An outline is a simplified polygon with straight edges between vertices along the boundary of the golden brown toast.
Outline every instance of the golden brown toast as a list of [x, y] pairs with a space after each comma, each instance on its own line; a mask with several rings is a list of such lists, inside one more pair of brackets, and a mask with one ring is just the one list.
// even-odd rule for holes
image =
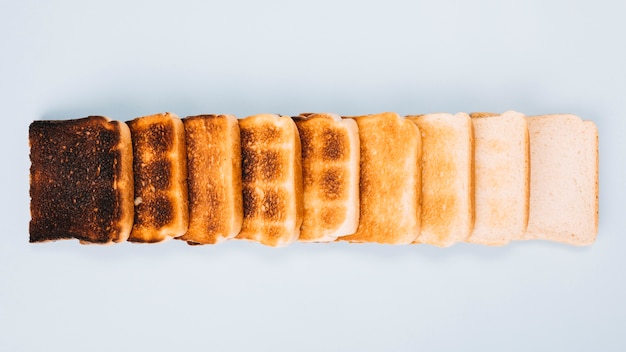
[[338, 239], [356, 242], [374, 242], [390, 244], [404, 244], [411, 243], [417, 238], [420, 228], [419, 206], [420, 176], [419, 160], [421, 151], [421, 141], [417, 125], [392, 112], [355, 117], [358, 126], [360, 142], [360, 219], [356, 233]]
[[352, 119], [342, 119], [339, 115], [331, 114], [302, 114], [294, 118], [299, 132], [302, 149], [302, 163], [304, 202], [304, 217], [300, 232], [299, 241], [310, 242], [323, 242], [334, 241], [339, 237], [354, 233], [358, 227], [359, 217], [359, 163], [360, 157], [358, 129], [356, 122]]
[[248, 117], [239, 121], [241, 140], [242, 164], [243, 222], [241, 231], [235, 238], [255, 241], [270, 246], [285, 246], [298, 238], [303, 217], [303, 204], [301, 150], [299, 135], [295, 124], [290, 117], [270, 114], [262, 114]]
[[441, 246], [449, 246], [459, 241], [465, 241], [471, 234], [473, 223], [473, 141], [471, 120], [467, 114], [459, 113], [455, 115], [442, 113], [411, 116], [407, 116], [408, 120], [415, 122], [419, 128], [422, 138], [422, 183], [421, 234], [416, 243], [423, 243]]
[[189, 227], [186, 233], [179, 238], [191, 244], [214, 244], [233, 237], [237, 235], [241, 229], [243, 214], [242, 202], [241, 157], [240, 132], [238, 122], [234, 115], [202, 115], [183, 118], [187, 147], [188, 187], [189, 197]]
[[128, 122], [131, 133], [133, 148], [134, 194], [135, 214], [134, 225], [128, 241], [148, 243], [159, 242], [183, 235], [188, 229], [188, 205], [186, 147], [183, 122], [174, 114], [165, 113], [141, 117]]
[[83, 119], [59, 121], [36, 121], [31, 124], [29, 130], [30, 157], [31, 161], [30, 175], [31, 219], [29, 227], [30, 242], [40, 242], [74, 238], [84, 243], [105, 243], [125, 241], [128, 237], [133, 223], [133, 193], [132, 150], [130, 133], [127, 125], [101, 116], [91, 116]]

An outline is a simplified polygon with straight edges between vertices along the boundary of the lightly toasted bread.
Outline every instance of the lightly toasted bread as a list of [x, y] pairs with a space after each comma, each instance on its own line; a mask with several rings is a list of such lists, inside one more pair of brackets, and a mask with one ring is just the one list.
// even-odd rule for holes
[[382, 113], [355, 117], [354, 118], [358, 126], [360, 143], [360, 216], [357, 232], [337, 239], [353, 242], [374, 242], [388, 244], [404, 244], [411, 243], [417, 238], [420, 228], [419, 208], [420, 174], [419, 161], [421, 150], [421, 140], [417, 126], [394, 113]]
[[530, 140], [530, 206], [528, 225], [524, 239], [538, 239], [556, 241], [574, 245], [590, 245], [596, 240], [598, 226], [598, 130], [593, 122], [581, 120], [577, 115], [555, 115], [532, 116], [527, 118]]
[[422, 139], [422, 147], [421, 234], [416, 243], [424, 243], [444, 247], [467, 239], [471, 233], [473, 222], [473, 141], [471, 120], [466, 113], [458, 113], [454, 115], [445, 113], [406, 116], [418, 126]]
[[474, 168], [475, 196], [474, 200], [475, 218], [472, 234], [467, 241], [471, 243], [490, 245], [504, 245], [513, 240], [521, 239], [525, 233], [528, 219], [529, 175], [529, 140], [527, 124], [524, 114], [512, 111], [508, 111], [502, 114], [478, 113], [470, 113], [474, 135]]
[[131, 133], [133, 148], [134, 191], [135, 217], [133, 228], [129, 237], [130, 242], [150, 243], [159, 242], [183, 235], [187, 231], [188, 223], [187, 156], [183, 122], [174, 114], [166, 113], [140, 117], [128, 122]]
[[321, 114], [302, 114], [294, 118], [299, 132], [302, 150], [302, 160], [304, 215], [299, 237], [299, 241], [306, 242], [325, 242], [334, 241], [339, 237], [354, 233], [358, 227], [359, 219], [359, 169], [360, 151], [358, 129], [356, 122], [352, 119], [343, 119], [337, 114], [319, 113]]
[[241, 151], [239, 126], [235, 115], [202, 115], [183, 118], [187, 150], [188, 183], [189, 201], [189, 227], [186, 233], [177, 239], [184, 240], [191, 244], [215, 244], [236, 236], [241, 229], [243, 214], [242, 199]]
[[285, 246], [297, 240], [303, 219], [303, 193], [301, 147], [297, 128], [291, 117], [271, 114], [258, 114], [239, 120], [241, 140], [242, 169], [243, 219], [241, 231], [235, 238], [259, 242], [265, 245], [276, 247]]
[[31, 220], [29, 226], [30, 242], [42, 242], [74, 238], [79, 240], [82, 244], [121, 242], [128, 238], [133, 222], [133, 185], [131, 137], [128, 126], [124, 122], [113, 121], [101, 116], [91, 116], [82, 119], [58, 121], [34, 121], [29, 127], [29, 139], [31, 164], [30, 173]]

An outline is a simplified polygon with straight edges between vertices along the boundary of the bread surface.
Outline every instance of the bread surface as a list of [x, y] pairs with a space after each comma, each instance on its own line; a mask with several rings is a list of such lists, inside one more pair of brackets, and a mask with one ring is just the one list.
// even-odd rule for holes
[[189, 227], [186, 233], [178, 239], [186, 240], [191, 244], [215, 244], [236, 236], [240, 231], [243, 217], [240, 132], [236, 117], [232, 115], [203, 115], [187, 117], [183, 120], [185, 131], [187, 150], [189, 206]]
[[439, 113], [421, 115], [407, 116], [408, 120], [413, 121], [419, 128], [422, 139], [422, 157], [421, 234], [415, 243], [424, 243], [445, 247], [468, 238], [472, 230], [474, 213], [473, 204], [473, 138], [471, 122], [469, 116], [464, 113], [450, 114]]
[[303, 218], [303, 195], [301, 146], [297, 128], [291, 117], [268, 114], [261, 114], [247, 117], [239, 121], [241, 139], [242, 171], [243, 221], [241, 231], [235, 238], [250, 240], [274, 247], [285, 246], [298, 239]]
[[474, 169], [475, 195], [474, 202], [475, 218], [473, 230], [467, 242], [489, 245], [504, 245], [513, 240], [521, 239], [525, 232], [528, 219], [529, 175], [529, 141], [527, 123], [524, 115], [513, 111], [508, 111], [502, 114], [475, 113], [471, 114], [474, 137]]
[[584, 121], [573, 114], [533, 116], [527, 118], [530, 140], [530, 208], [528, 224], [524, 239], [539, 239], [556, 241], [576, 245], [590, 245], [595, 241], [598, 227], [598, 130], [592, 121]]
[[302, 150], [303, 193], [304, 205], [304, 215], [299, 240], [306, 242], [323, 242], [334, 241], [337, 237], [355, 233], [359, 220], [359, 159], [360, 153], [358, 129], [356, 122], [352, 119], [343, 119], [337, 114], [303, 114], [294, 118], [300, 135]]
[[133, 228], [128, 240], [132, 242], [152, 243], [159, 242], [183, 235], [187, 230], [188, 224], [187, 156], [183, 122], [175, 114], [164, 113], [137, 118], [127, 123], [130, 129], [133, 146], [134, 200], [135, 207]]
[[418, 162], [421, 151], [421, 141], [418, 129], [413, 123], [392, 112], [354, 117], [359, 129], [360, 149], [360, 216], [357, 231], [353, 234], [338, 239], [354, 242], [373, 242], [389, 244], [404, 244], [413, 242], [417, 238], [420, 229], [419, 214], [420, 170]]
[[128, 238], [133, 222], [133, 200], [132, 145], [128, 127], [124, 122], [113, 121], [101, 116], [91, 116], [82, 119], [58, 121], [34, 121], [29, 127], [29, 139], [31, 164], [30, 173], [31, 220], [29, 226], [30, 242], [41, 242], [74, 238], [83, 243], [107, 243], [124, 241]]

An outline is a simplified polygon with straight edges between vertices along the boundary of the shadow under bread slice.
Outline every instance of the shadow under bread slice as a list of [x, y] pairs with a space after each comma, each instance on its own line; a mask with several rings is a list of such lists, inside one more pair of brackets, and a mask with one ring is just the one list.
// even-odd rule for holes
[[30, 157], [31, 163], [30, 174], [31, 220], [29, 226], [30, 242], [41, 242], [75, 238], [82, 243], [107, 243], [124, 241], [128, 238], [133, 222], [133, 197], [132, 149], [130, 133], [127, 125], [123, 122], [113, 121], [101, 116], [91, 116], [81, 119], [58, 121], [35, 121], [30, 125], [29, 132]]
[[241, 151], [239, 126], [236, 117], [232, 115], [202, 115], [183, 118], [187, 147], [188, 185], [189, 199], [189, 227], [186, 233], [177, 239], [185, 240], [190, 244], [215, 244], [227, 239], [232, 238], [238, 234], [241, 228], [243, 215], [242, 202], [241, 163]]
[[128, 122], [131, 134], [133, 146], [134, 198], [135, 207], [133, 228], [129, 238], [131, 242], [151, 243], [164, 241], [182, 235], [187, 231], [188, 225], [187, 157], [183, 122], [174, 114], [165, 113], [141, 117]]

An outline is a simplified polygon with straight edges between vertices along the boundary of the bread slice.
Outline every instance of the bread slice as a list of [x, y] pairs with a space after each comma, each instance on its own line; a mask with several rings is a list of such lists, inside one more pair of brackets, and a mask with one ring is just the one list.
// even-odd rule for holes
[[241, 140], [242, 164], [243, 222], [241, 231], [235, 238], [259, 242], [269, 246], [284, 246], [297, 240], [303, 219], [303, 197], [301, 147], [297, 128], [291, 117], [268, 114], [261, 114], [248, 117], [239, 121]]
[[512, 111], [508, 111], [500, 115], [496, 114], [476, 113], [470, 114], [474, 133], [474, 146], [475, 218], [473, 230], [467, 242], [489, 245], [504, 245], [513, 240], [521, 239], [525, 233], [528, 219], [529, 175], [529, 141], [527, 124], [524, 114]]
[[130, 133], [127, 125], [101, 116], [91, 116], [82, 119], [59, 121], [35, 121], [30, 125], [29, 132], [30, 157], [31, 163], [30, 174], [31, 220], [29, 226], [30, 242], [41, 242], [75, 238], [82, 243], [107, 243], [124, 241], [128, 238], [133, 222], [133, 195], [132, 150]]
[[353, 234], [338, 239], [354, 242], [373, 242], [389, 244], [405, 244], [413, 242], [418, 236], [420, 227], [419, 214], [420, 168], [418, 164], [421, 148], [419, 131], [413, 123], [400, 117], [395, 113], [373, 114], [354, 118], [358, 126], [360, 142], [360, 217], [357, 231]]
[[193, 244], [215, 244], [227, 239], [232, 238], [238, 234], [241, 228], [243, 215], [242, 200], [240, 132], [238, 122], [234, 115], [203, 115], [189, 117], [183, 119], [187, 149], [188, 182], [189, 202], [189, 227], [184, 236], [178, 238]]
[[421, 234], [417, 242], [445, 247], [460, 241], [465, 241], [471, 233], [473, 224], [473, 141], [471, 120], [466, 113], [458, 113], [454, 115], [445, 113], [407, 116], [408, 119], [416, 123], [421, 133], [423, 150], [422, 157], [422, 183]]
[[134, 191], [135, 217], [133, 228], [129, 238], [131, 242], [151, 243], [164, 241], [184, 234], [188, 227], [188, 202], [186, 148], [183, 122], [174, 114], [165, 113], [141, 117], [128, 122], [131, 133], [133, 148]]
[[527, 118], [530, 137], [530, 211], [528, 225], [524, 239], [538, 239], [556, 241], [576, 245], [590, 245], [595, 241], [598, 227], [598, 130], [592, 121], [582, 121], [578, 116], [566, 115], [555, 115], [535, 116]]
[[334, 241], [338, 237], [354, 233], [358, 227], [359, 219], [359, 168], [360, 152], [358, 128], [356, 122], [352, 119], [343, 119], [337, 114], [302, 114], [294, 118], [300, 135], [302, 150], [303, 193], [304, 203], [304, 215], [299, 240], [305, 242], [325, 242]]

